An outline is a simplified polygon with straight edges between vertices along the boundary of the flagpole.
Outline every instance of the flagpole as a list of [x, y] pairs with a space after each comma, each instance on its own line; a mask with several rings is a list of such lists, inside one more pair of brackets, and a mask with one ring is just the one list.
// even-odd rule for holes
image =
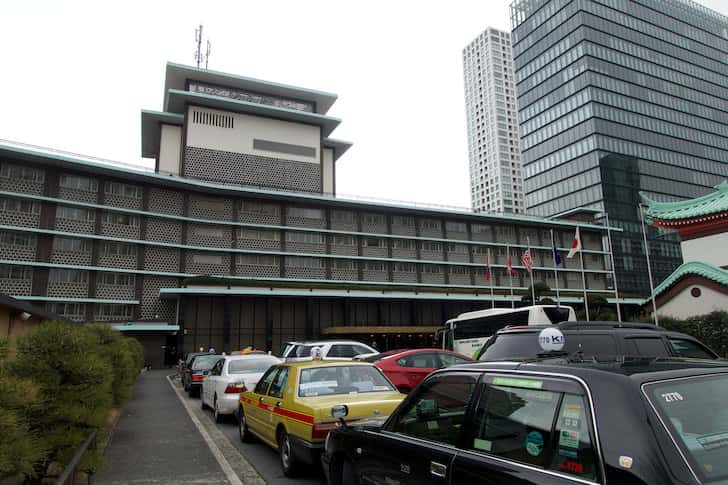
[[491, 304], [492, 302], [491, 308], [495, 308], [494, 293], [494, 276], [492, 272], [491, 261], [491, 250], [489, 246], [487, 250], [488, 266], [488, 271], [490, 275], [490, 282], [491, 300]]
[[[585, 274], [584, 270], [583, 253], [583, 243], [582, 246], [579, 250], [580, 261], [584, 300], [586, 318], [587, 322], [590, 321], [590, 317], [589, 313], [587, 292]], [[581, 239], [580, 230], [579, 232], [579, 239]], [[577, 230], [579, 227], [577, 225]]]
[[[533, 276], [533, 263], [531, 264], [531, 268], [529, 271], [531, 285], [532, 301], [532, 305], [536, 305], [535, 296], [535, 292]], [[527, 244], [529, 256], [531, 259], [532, 262], [533, 260], [532, 255], [530, 249], [531, 249], [530, 244], [530, 239], [527, 235]]]
[[658, 316], [657, 311], [654, 292], [654, 286], [651, 268], [648, 244], [645, 225], [645, 219], [644, 208], [643, 204], [639, 204], [641, 216], [641, 221], [645, 251], [648, 273], [650, 288], [650, 293], [652, 301], [654, 321], [656, 326], [659, 326]]
[[612, 244], [610, 225], [608, 215], [605, 210], [605, 220], [607, 228], [608, 246], [609, 251], [613, 277], [614, 290], [616, 302], [616, 307], [618, 319], [619, 323], [622, 321], [620, 304], [619, 299], [618, 287], [616, 273], [615, 263]]
[[557, 307], [560, 306], [560, 299], [559, 288], [558, 277], [556, 257], [556, 248], [554, 238], [554, 234], [553, 229], [550, 229], [551, 240], [552, 244], [552, 258], [554, 265], [554, 271], [556, 290], [557, 303]]
[[[507, 270], [509, 275], [510, 290], [511, 302], [511, 306], [513, 310], [515, 307], [514, 296], [513, 292], [512, 267], [512, 262], [509, 266], [507, 263]], [[507, 262], [510, 260], [510, 248], [508, 244], [507, 245]]]

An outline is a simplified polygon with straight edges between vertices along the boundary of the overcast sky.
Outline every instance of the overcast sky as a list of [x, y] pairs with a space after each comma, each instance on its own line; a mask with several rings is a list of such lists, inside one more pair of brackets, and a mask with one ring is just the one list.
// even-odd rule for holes
[[[0, 2], [2, 69], [0, 77], [0, 138], [46, 146], [136, 164], [150, 164], [140, 156], [140, 109], [162, 110], [164, 67], [167, 61], [194, 65], [194, 30], [201, 22], [212, 44], [211, 69], [337, 93], [339, 98], [329, 113], [344, 120], [332, 136], [354, 142], [354, 146], [337, 163], [337, 191], [342, 194], [460, 206], [470, 205], [461, 49], [488, 26], [510, 30], [507, 0], [408, 1], [326, 1], [322, 0], [262, 1], [116, 1], [4, 0]], [[702, 4], [728, 14], [728, 0], [702, 0]]]

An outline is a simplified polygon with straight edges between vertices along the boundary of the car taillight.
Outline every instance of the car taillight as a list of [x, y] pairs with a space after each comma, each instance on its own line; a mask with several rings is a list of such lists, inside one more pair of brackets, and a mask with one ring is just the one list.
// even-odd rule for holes
[[241, 393], [247, 391], [246, 386], [242, 383], [229, 383], [226, 388], [224, 392], [227, 393]]
[[312, 430], [312, 439], [325, 439], [330, 431], [340, 424], [337, 422], [329, 422], [325, 423], [314, 423]]
[[192, 381], [203, 381], [205, 378], [205, 376], [200, 374], [193, 374], [191, 377]]

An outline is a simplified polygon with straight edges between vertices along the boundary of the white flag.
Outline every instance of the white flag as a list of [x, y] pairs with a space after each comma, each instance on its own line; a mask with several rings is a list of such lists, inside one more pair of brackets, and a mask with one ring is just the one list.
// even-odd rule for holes
[[582, 245], [580, 237], [579, 227], [577, 226], [573, 243], [572, 244], [571, 248], [567, 256], [567, 258], [572, 258], [576, 253], [582, 249]]

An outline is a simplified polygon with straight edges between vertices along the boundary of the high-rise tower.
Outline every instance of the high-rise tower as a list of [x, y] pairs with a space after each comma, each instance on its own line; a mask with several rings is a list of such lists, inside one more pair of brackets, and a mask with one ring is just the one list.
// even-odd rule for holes
[[524, 213], [524, 207], [517, 116], [513, 61], [511, 48], [510, 33], [497, 30], [489, 27], [467, 46], [463, 50], [464, 79], [468, 136], [471, 200], [472, 210], [504, 213]]

